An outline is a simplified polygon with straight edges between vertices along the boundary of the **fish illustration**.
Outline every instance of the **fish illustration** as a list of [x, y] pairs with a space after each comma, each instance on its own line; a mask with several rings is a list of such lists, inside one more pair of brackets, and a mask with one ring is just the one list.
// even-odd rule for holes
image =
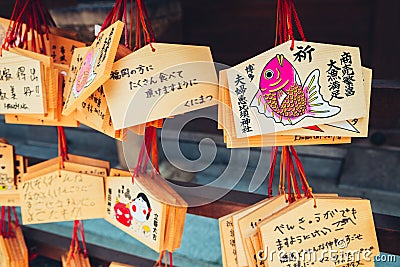
[[73, 85], [72, 91], [73, 91], [75, 97], [78, 97], [83, 89], [89, 86], [93, 81], [96, 76], [96, 73], [94, 72], [94, 68], [98, 53], [98, 51], [95, 56], [94, 53], [93, 48], [87, 55], [85, 60], [82, 65], [77, 76]]
[[342, 108], [330, 105], [327, 101], [324, 100], [320, 92], [320, 87], [319, 83], [320, 71], [316, 69], [310, 73], [302, 85], [300, 77], [292, 64], [282, 54], [278, 54], [268, 62], [261, 73], [259, 88], [250, 105], [257, 108], [259, 113], [263, 114], [269, 118], [273, 118], [276, 123], [281, 123], [284, 125], [292, 125], [297, 123], [306, 117], [327, 118], [335, 115], [339, 113]]

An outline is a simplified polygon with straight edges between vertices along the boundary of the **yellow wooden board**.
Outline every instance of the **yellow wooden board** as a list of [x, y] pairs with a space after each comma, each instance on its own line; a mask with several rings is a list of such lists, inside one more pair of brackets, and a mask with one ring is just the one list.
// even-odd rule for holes
[[233, 223], [232, 214], [230, 214], [219, 219], [219, 225], [221, 244], [221, 248], [223, 260], [223, 266], [226, 267], [234, 266], [238, 266], [238, 265], [235, 240]]
[[14, 230], [17, 242], [20, 250], [21, 256], [23, 262], [21, 265], [21, 267], [29, 267], [29, 259], [28, 250], [23, 234], [22, 230], [20, 226], [16, 226], [14, 222], [12, 225]]
[[124, 128], [187, 112], [217, 104], [218, 92], [218, 83], [215, 69], [209, 47], [159, 43], [154, 43], [155, 52], [147, 45], [114, 63], [110, 78], [104, 85], [106, 95], [111, 115], [116, 129]]
[[[257, 204], [245, 209], [238, 213], [233, 215], [232, 218], [234, 230], [234, 234], [236, 249], [236, 253], [238, 262], [238, 266], [249, 266], [247, 260], [245, 248], [245, 240], [239, 229], [239, 220], [244, 217], [251, 214], [258, 209], [263, 206], [268, 206], [268, 203], [270, 203], [277, 198], [282, 198], [282, 196], [278, 197], [275, 197], [268, 199], [262, 201], [258, 203]], [[257, 222], [255, 222], [251, 224], [252, 226], [256, 227]]]
[[0, 267], [9, 267], [10, 265], [10, 256], [9, 254], [6, 246], [4, 237], [0, 236]]
[[[368, 255], [364, 254], [372, 260], [374, 256], [379, 255], [379, 249], [369, 200], [344, 198], [316, 198], [316, 207], [314, 207], [314, 199], [306, 199], [296, 202], [260, 223], [258, 227], [262, 243], [262, 247], [267, 247], [270, 251], [274, 250], [281, 255], [280, 258], [276, 257], [268, 260], [268, 267], [282, 266], [281, 259], [293, 251], [301, 252], [302, 251], [315, 251], [318, 259], [320, 259], [318, 253], [325, 250], [335, 252], [335, 255], [352, 251], [360, 251], [360, 257], [363, 259], [363, 253], [372, 252]], [[336, 260], [323, 257], [321, 261], [313, 261], [312, 257], [299, 257], [300, 263], [316, 266], [329, 266], [344, 265], [349, 262], [354, 261], [341, 256]]]
[[120, 263], [112, 262], [111, 263], [109, 266], [110, 267], [136, 267], [133, 265], [129, 265]]
[[359, 48], [354, 47], [295, 41], [295, 50], [289, 50], [292, 42], [288, 41], [227, 70], [227, 74], [233, 111], [236, 134], [239, 138], [259, 135], [310, 126], [367, 117], [367, 113]]
[[85, 256], [81, 253], [73, 253], [71, 257], [68, 260], [68, 255], [66, 254], [61, 256], [61, 262], [63, 267], [91, 267], [90, 262], [88, 257], [83, 257]]
[[[89, 98], [84, 100], [81, 104], [75, 111], [76, 112], [69, 114], [80, 122], [85, 125], [103, 133], [113, 138], [120, 140], [125, 140], [126, 136], [126, 130], [115, 130], [114, 126], [109, 113], [107, 103], [101, 87], [99, 87]], [[90, 47], [84, 47], [80, 48], [75, 48], [66, 82], [64, 94], [67, 97], [71, 92], [71, 87], [72, 87], [81, 65], [85, 54], [89, 51]]]
[[91, 95], [84, 101], [80, 107], [78, 107], [75, 113], [75, 119], [84, 123], [88, 122], [93, 125], [98, 129], [100, 129], [107, 123], [106, 118], [107, 120], [106, 114], [107, 116], [108, 108], [106, 99], [102, 85]]
[[102, 218], [105, 209], [104, 188], [103, 179], [102, 177], [61, 170], [57, 170], [23, 182], [20, 186], [21, 206], [21, 212], [23, 223], [28, 224], [43, 223], [87, 219]]
[[107, 205], [104, 216], [105, 220], [122, 230], [154, 250], [160, 253], [164, 248], [164, 238], [166, 225], [167, 215], [165, 202], [159, 201], [159, 195], [154, 196], [153, 189], [145, 186], [136, 179], [132, 185], [132, 177], [119, 177], [115, 176], [106, 178], [106, 193]]
[[28, 124], [33, 125], [52, 126], [79, 127], [79, 122], [73, 118], [74, 113], [71, 114], [71, 116], [63, 116], [61, 113], [64, 100], [63, 97], [63, 90], [64, 76], [58, 73], [62, 71], [59, 64], [56, 69], [55, 71], [59, 77], [58, 82], [58, 90], [54, 91], [56, 104], [55, 102], [53, 108], [48, 107], [48, 113], [43, 115], [27, 115], [5, 114], [5, 122], [13, 124]]
[[119, 42], [124, 25], [121, 21], [117, 21], [99, 34], [83, 57], [79, 65], [76, 77], [72, 83], [68, 83], [67, 92], [68, 90], [68, 96], [64, 105], [63, 111], [63, 115], [69, 115], [98, 88], [108, 79], [111, 72], [112, 66], [117, 50]]
[[15, 162], [14, 148], [13, 146], [8, 144], [2, 143], [0, 143], [0, 194], [7, 191], [16, 189], [15, 178], [15, 167], [14, 160]]
[[[352, 118], [354, 119], [338, 122], [328, 124], [318, 125], [318, 129], [313, 130], [302, 128], [293, 130], [285, 131], [280, 132], [281, 135], [292, 135], [317, 136], [330, 135], [328, 136], [366, 137], [368, 136], [369, 112], [362, 118]], [[372, 70], [364, 67], [362, 68], [363, 78], [363, 84], [366, 100], [367, 110], [369, 111], [370, 107], [370, 101], [372, 81]]]
[[[252, 236], [257, 233], [257, 225], [265, 219], [289, 205], [284, 195], [280, 195], [258, 203], [243, 211], [233, 216], [233, 221], [235, 229], [235, 239], [237, 244], [243, 240]], [[243, 246], [243, 247], [237, 245], [238, 249], [238, 259], [240, 259], [239, 266], [253, 266], [246, 255], [250, 253], [250, 251], [245, 251], [247, 247]], [[317, 196], [330, 196], [334, 197], [338, 195], [334, 194], [317, 194]]]
[[47, 55], [51, 56], [53, 58], [53, 62], [56, 63], [61, 64], [70, 65], [74, 49], [80, 47], [86, 47], [85, 43], [50, 33], [49, 36], [49, 41], [45, 44], [49, 44], [46, 48]]
[[302, 136], [300, 135], [288, 136], [277, 134], [266, 134], [258, 136], [253, 136], [246, 138], [237, 138], [235, 129], [234, 128], [234, 120], [231, 106], [232, 106], [229, 95], [229, 91], [227, 81], [226, 71], [220, 71], [219, 89], [220, 93], [220, 99], [218, 111], [220, 114], [218, 118], [219, 120], [219, 127], [223, 129], [224, 133], [224, 141], [227, 145], [228, 148], [251, 147], [274, 146], [297, 145], [329, 144], [334, 144], [351, 143], [351, 137], [331, 136]]
[[43, 114], [47, 112], [46, 105], [44, 87], [43, 89], [44, 79], [44, 67], [41, 61], [7, 51], [3, 51], [0, 63], [2, 66], [0, 78], [0, 113], [5, 114]]

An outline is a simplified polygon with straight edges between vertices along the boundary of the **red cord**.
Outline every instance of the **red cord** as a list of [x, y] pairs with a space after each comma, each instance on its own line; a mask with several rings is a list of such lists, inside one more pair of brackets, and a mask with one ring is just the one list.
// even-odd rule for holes
[[294, 0], [278, 0], [277, 5], [277, 13], [276, 34], [275, 45], [277, 45], [277, 41], [279, 38], [279, 45], [286, 41], [291, 40], [292, 41], [290, 49], [293, 50], [294, 48], [294, 34], [293, 27], [292, 18], [294, 18], [295, 24], [300, 36], [303, 41], [306, 41], [299, 17], [294, 4]]
[[19, 227], [20, 223], [19, 224], [19, 219], [17, 214], [16, 209], [17, 208], [13, 207], [12, 208], [14, 214], [14, 218], [16, 226], [17, 227]]
[[277, 159], [278, 147], [272, 147], [270, 159], [270, 170], [268, 188], [268, 198], [272, 197], [273, 191], [272, 193], [273, 180], [275, 172], [276, 160]]
[[[14, 6], [10, 20], [9, 26], [5, 40], [5, 41], [2, 45], [3, 50], [12, 47], [18, 47], [45, 54], [46, 48], [43, 34], [44, 35], [45, 33], [48, 40], [49, 25], [55, 25], [54, 21], [51, 17], [48, 11], [42, 4], [40, 0], [26, 0], [22, 6], [21, 1], [17, 0]], [[29, 46], [28, 35], [31, 35], [30, 45]], [[25, 25], [25, 29], [23, 32], [23, 25]]]
[[84, 257], [87, 257], [88, 256], [87, 249], [86, 241], [85, 237], [84, 228], [84, 221], [80, 221], [80, 228], [79, 226], [80, 230], [81, 238], [82, 242], [83, 250]]
[[1, 214], [1, 234], [2, 236], [6, 236], [6, 221], [5, 217], [6, 211], [5, 207], [2, 207]]
[[13, 237], [15, 236], [13, 231], [12, 228], [11, 210], [11, 207], [8, 207], [8, 237]]
[[293, 178], [293, 185], [295, 193], [296, 193], [296, 197], [297, 199], [301, 198], [301, 194], [297, 179], [296, 173], [294, 167], [293, 158], [292, 160], [292, 155], [289, 155], [289, 164], [290, 172]]
[[169, 251], [169, 257], [170, 267], [173, 267], [173, 253]]

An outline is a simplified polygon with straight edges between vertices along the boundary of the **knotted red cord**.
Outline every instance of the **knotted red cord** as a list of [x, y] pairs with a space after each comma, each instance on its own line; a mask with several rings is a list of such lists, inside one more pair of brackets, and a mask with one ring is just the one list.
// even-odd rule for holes
[[16, 227], [19, 227], [20, 223], [19, 224], [19, 220], [16, 210], [16, 209], [13, 205], [12, 209], [14, 214], [14, 218]]
[[[294, 0], [278, 0], [277, 7], [276, 31], [275, 46], [284, 42], [291, 40], [292, 41], [291, 46], [291, 50], [295, 49], [294, 48], [294, 40], [293, 25], [292, 20], [294, 17], [295, 24], [299, 34], [302, 41], [306, 41], [299, 17], [294, 4]], [[279, 38], [279, 43], [277, 42]]]
[[[45, 38], [49, 40], [49, 26], [55, 26], [54, 20], [51, 17], [46, 7], [42, 4], [40, 0], [24, 0], [26, 1], [17, 0], [14, 6], [11, 17], [5, 40], [2, 46], [3, 49], [7, 49], [11, 47], [18, 47], [39, 53], [46, 54], [46, 49]], [[30, 35], [30, 44], [28, 41]]]
[[8, 234], [7, 232], [8, 237], [14, 237], [15, 235], [14, 230], [13, 232], [12, 226], [11, 207], [8, 207]]
[[60, 159], [60, 169], [63, 168], [64, 168], [64, 163], [67, 159], [68, 161], [68, 150], [66, 137], [64, 129], [62, 126], [57, 126], [58, 138], [58, 152]]
[[78, 220], [78, 227], [80, 232], [82, 244], [83, 249], [83, 253], [84, 257], [87, 257], [88, 256], [87, 249], [86, 241], [85, 237], [84, 226], [84, 221], [80, 221], [80, 223]]
[[272, 193], [273, 180], [275, 172], [275, 167], [277, 159], [278, 149], [278, 147], [272, 147], [270, 161], [270, 170], [268, 188], [268, 198], [272, 197], [273, 191]]
[[6, 224], [5, 215], [6, 211], [5, 207], [2, 207], [1, 210], [1, 235], [5, 237], [6, 235]]
[[[124, 46], [132, 50], [136, 50], [142, 47], [141, 36], [143, 32], [144, 42], [143, 46], [149, 44], [154, 52], [155, 50], [151, 43], [156, 41], [154, 32], [151, 25], [147, 10], [142, 0], [135, 0], [136, 10], [135, 17], [133, 8], [134, 4], [134, 0], [129, 0], [130, 4], [129, 15], [130, 20], [128, 24], [128, 17], [127, 0], [116, 0], [116, 1], [113, 7], [107, 15], [102, 25], [101, 30], [102, 31], [114, 23], [119, 20], [124, 22], [125, 25], [124, 30]], [[136, 20], [135, 25], [135, 46], [133, 47], [132, 43], [134, 16]]]
[[157, 136], [157, 132], [155, 126], [147, 126], [145, 129], [144, 139], [139, 154], [137, 164], [134, 170], [134, 173], [132, 177], [132, 183], [134, 183], [134, 178], [141, 173], [146, 173], [149, 162], [151, 163], [151, 169], [154, 174], [159, 174], [159, 164], [158, 153]]

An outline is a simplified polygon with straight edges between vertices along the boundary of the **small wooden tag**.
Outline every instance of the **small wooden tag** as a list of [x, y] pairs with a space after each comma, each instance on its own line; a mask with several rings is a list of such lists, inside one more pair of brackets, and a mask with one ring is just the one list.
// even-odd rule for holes
[[[378, 255], [379, 251], [371, 209], [369, 200], [344, 198], [317, 198], [316, 207], [314, 207], [314, 199], [305, 199], [294, 203], [262, 222], [258, 226], [263, 248], [268, 248], [269, 251], [275, 250], [280, 256], [268, 260], [268, 266], [282, 266], [282, 263], [289, 264], [294, 263], [288, 256], [294, 251], [298, 252], [300, 256], [301, 251], [308, 251], [315, 252], [318, 261], [314, 261], [312, 257], [297, 257], [296, 262], [300, 262], [300, 264], [313, 264], [313, 266], [330, 266], [345, 265], [355, 260], [344, 255], [349, 253], [358, 252], [361, 260], [366, 260], [362, 257], [369, 257], [372, 261], [374, 256]], [[317, 254], [324, 250], [328, 251], [336, 252], [337, 258], [321, 257]]]
[[[288, 41], [240, 64], [227, 70], [227, 74], [233, 113], [238, 115], [234, 117], [236, 136], [240, 138], [316, 125], [348, 120], [365, 117], [367, 113], [359, 48], [353, 47], [307, 42], [295, 41], [295, 51], [289, 50], [292, 42]], [[240, 109], [245, 109], [249, 112], [244, 116], [240, 116]]]
[[239, 138], [236, 136], [236, 132], [234, 124], [234, 115], [232, 112], [232, 104], [229, 96], [229, 92], [226, 71], [220, 71], [220, 84], [219, 88], [220, 94], [220, 102], [218, 110], [219, 114], [218, 118], [219, 122], [218, 125], [220, 129], [223, 129], [224, 135], [224, 141], [227, 145], [228, 148], [252, 147], [271, 146], [301, 145], [324, 144], [334, 144], [351, 143], [351, 137], [331, 136], [307, 136], [295, 135], [291, 136], [285, 135], [281, 135], [281, 133], [267, 134], [252, 136], [245, 138]]
[[[120, 129], [164, 118], [217, 104], [218, 92], [218, 82], [214, 65], [209, 47], [158, 43], [153, 43], [155, 49], [153, 53], [151, 46], [147, 45], [114, 63], [110, 78], [104, 85], [105, 92], [111, 115], [116, 129]], [[136, 65], [132, 66], [133, 61]]]
[[21, 212], [23, 223], [28, 224], [42, 223], [88, 219], [101, 218], [105, 207], [104, 190], [103, 178], [102, 177], [62, 170], [57, 170], [23, 182], [20, 186], [21, 206]]
[[44, 88], [44, 66], [40, 61], [26, 56], [19, 55], [9, 51], [2, 51], [3, 55], [0, 59], [0, 64], [6, 66], [1, 70], [0, 81], [0, 113], [5, 114], [42, 114], [47, 113]]
[[113, 262], [108, 266], [111, 267], [135, 267], [134, 265], [130, 265], [119, 263]]
[[68, 93], [62, 114], [65, 115], [69, 115], [77, 108], [98, 88], [106, 81], [108, 80], [111, 72], [112, 66], [117, 50], [119, 42], [123, 29], [124, 25], [121, 21], [117, 21], [100, 33], [83, 57], [77, 69], [78, 71], [76, 77], [73, 82], [69, 83], [67, 89]]
[[106, 194], [107, 206], [105, 215], [105, 219], [112, 224], [154, 250], [158, 252], [162, 251], [164, 244], [165, 225], [167, 218], [166, 205], [153, 195], [152, 188], [148, 188], [144, 186], [136, 179], [133, 185], [131, 176], [125, 177], [119, 177], [106, 177]]

